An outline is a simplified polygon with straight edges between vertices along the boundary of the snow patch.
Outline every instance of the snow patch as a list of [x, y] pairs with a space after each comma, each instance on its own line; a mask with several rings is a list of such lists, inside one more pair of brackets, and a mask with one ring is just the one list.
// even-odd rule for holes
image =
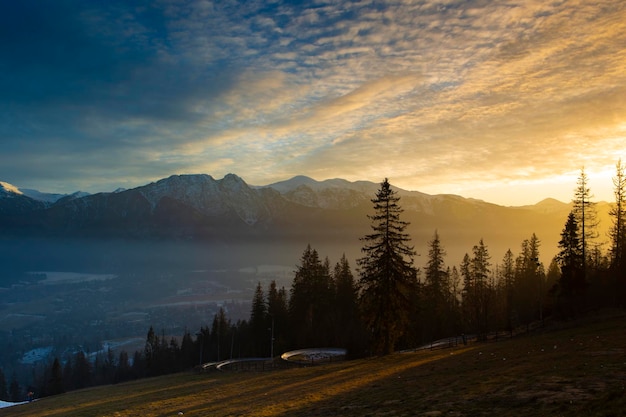
[[0, 408], [5, 408], [28, 403], [26, 402], [8, 402], [0, 400]]
[[46, 360], [53, 351], [53, 346], [48, 346], [46, 347], [42, 347], [30, 350], [23, 355], [20, 361], [23, 364], [34, 364]]
[[4, 182], [0, 181], [0, 188], [4, 190], [5, 192], [10, 193], [22, 195], [24, 194], [15, 186], [11, 184]]
[[33, 199], [36, 200], [49, 203], [54, 203], [67, 195], [63, 194], [45, 193], [37, 190], [31, 189], [24, 189], [20, 191], [22, 191], [24, 195]]
[[286, 352], [281, 355], [282, 360], [296, 362], [328, 362], [344, 358], [347, 352], [346, 349], [340, 348], [312, 348], [310, 349], [303, 349]]

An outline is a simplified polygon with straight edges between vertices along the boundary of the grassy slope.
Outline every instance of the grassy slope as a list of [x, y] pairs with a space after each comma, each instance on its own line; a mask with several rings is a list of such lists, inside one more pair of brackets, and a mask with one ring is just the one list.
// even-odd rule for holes
[[377, 358], [306, 368], [267, 372], [182, 374], [90, 389], [42, 399], [30, 404], [0, 410], [0, 415], [39, 417], [98, 416], [175, 416], [181, 411], [187, 416], [220, 416], [243, 415], [266, 416], [399, 416], [406, 415], [443, 416], [477, 416], [486, 415], [509, 416], [626, 416], [626, 316], [621, 312], [586, 319], [582, 322], [553, 325], [551, 330], [495, 343], [475, 344], [465, 347], [428, 352], [406, 353]]

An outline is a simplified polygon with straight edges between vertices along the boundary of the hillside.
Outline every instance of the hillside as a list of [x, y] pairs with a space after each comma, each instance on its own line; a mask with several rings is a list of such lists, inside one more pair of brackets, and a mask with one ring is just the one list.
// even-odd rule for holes
[[626, 413], [626, 363], [624, 359], [626, 336], [623, 325], [626, 314], [620, 311], [565, 323], [552, 323], [530, 335], [522, 335], [510, 340], [462, 346], [450, 349], [395, 354], [386, 357], [344, 362], [323, 366], [266, 372], [183, 374], [73, 392], [0, 411], [0, 415], [39, 417], [65, 416], [176, 416], [180, 411], [185, 416], [222, 416], [243, 415], [266, 416], [381, 416], [386, 415], [459, 416], [527, 416], [548, 415], [571, 416], [617, 416]]

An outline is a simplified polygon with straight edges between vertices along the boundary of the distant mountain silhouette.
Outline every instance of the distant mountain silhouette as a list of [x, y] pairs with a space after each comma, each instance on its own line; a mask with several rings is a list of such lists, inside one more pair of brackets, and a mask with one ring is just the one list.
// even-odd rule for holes
[[[370, 231], [367, 215], [372, 213], [372, 199], [380, 184], [364, 181], [351, 182], [341, 179], [319, 181], [303, 176], [265, 186], [250, 186], [237, 175], [229, 174], [219, 181], [208, 175], [175, 175], [137, 188], [89, 195], [74, 194], [62, 197], [52, 202], [33, 199], [8, 184], [0, 189], [0, 234], [6, 236], [80, 237], [105, 238], [117, 237], [139, 239], [203, 239], [223, 241], [256, 240], [286, 240], [303, 245], [315, 240], [323, 239], [358, 247], [359, 238]], [[397, 188], [405, 220], [411, 223], [408, 230], [419, 253], [437, 230], [450, 255], [457, 257], [468, 251], [482, 238], [491, 249], [492, 263], [500, 262], [507, 248], [517, 252], [522, 241], [534, 233], [541, 239], [545, 254], [554, 255], [560, 235], [571, 205], [550, 198], [531, 206], [507, 207], [453, 195], [431, 195]], [[600, 218], [606, 218], [607, 205], [599, 204]]]

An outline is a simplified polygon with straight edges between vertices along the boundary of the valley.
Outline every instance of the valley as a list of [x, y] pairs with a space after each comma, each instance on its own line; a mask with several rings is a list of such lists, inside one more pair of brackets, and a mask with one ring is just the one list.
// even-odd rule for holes
[[[38, 240], [18, 243], [19, 248], [31, 254], [28, 262], [12, 252], [5, 240], [1, 256], [5, 270], [0, 276], [0, 367], [28, 375], [28, 368], [49, 363], [55, 357], [64, 358], [79, 349], [93, 355], [110, 347], [117, 354], [124, 349], [131, 355], [136, 350], [142, 350], [147, 330], [151, 326], [169, 336], [181, 337], [187, 328], [193, 335], [203, 326], [209, 326], [215, 313], [222, 306], [233, 321], [249, 318], [252, 295], [258, 282], [268, 285], [273, 279], [281, 286], [289, 286], [295, 266], [261, 263], [265, 261], [280, 261], [280, 257], [269, 259], [262, 257], [262, 248], [248, 248], [237, 252], [250, 263], [236, 263], [224, 256], [233, 248], [207, 245], [162, 243], [96, 242]], [[108, 265], [96, 260], [105, 256], [112, 261]], [[272, 250], [273, 253], [291, 253], [285, 250]], [[25, 269], [30, 265], [37, 267], [32, 270]], [[95, 265], [90, 270], [85, 264]]]

